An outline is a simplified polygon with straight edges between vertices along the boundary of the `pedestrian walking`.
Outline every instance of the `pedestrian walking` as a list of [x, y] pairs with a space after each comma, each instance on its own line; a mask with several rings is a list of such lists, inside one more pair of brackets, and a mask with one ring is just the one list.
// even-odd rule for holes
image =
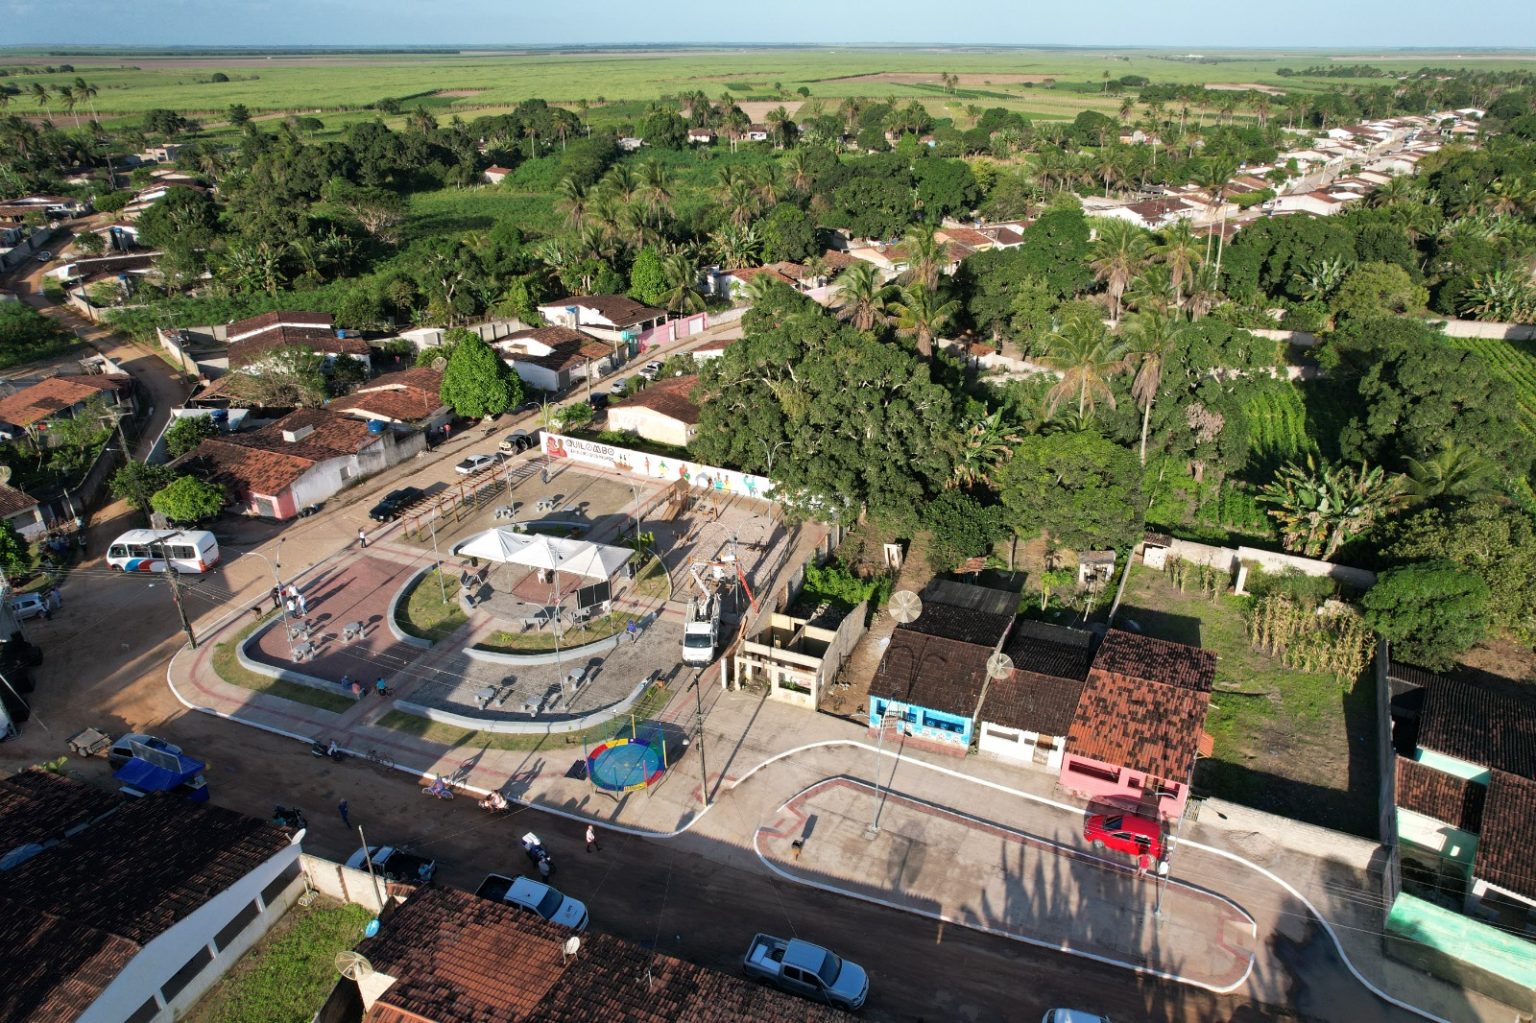
[[366, 549], [368, 544], [368, 540], [366, 532], [364, 528], [360, 527], [358, 531], [358, 543], [360, 549]]
[[296, 594], [295, 599], [300, 616], [307, 616], [307, 600], [303, 593], [301, 592]]
[[630, 621], [626, 626], [626, 633], [631, 643], [637, 642], [640, 630], [634, 621]]
[[344, 826], [350, 827], [349, 812], [349, 805], [347, 799], [342, 799], [338, 805], [338, 811]]
[[353, 695], [355, 700], [360, 701], [363, 695], [363, 691], [361, 683], [356, 680], [351, 680], [349, 687]]
[[56, 610], [62, 608], [62, 599], [61, 594], [56, 586], [49, 589], [47, 596], [47, 603], [50, 608]]
[[586, 852], [590, 854], [595, 851], [600, 851], [596, 833], [592, 825], [588, 824], [585, 833]]
[[552, 873], [552, 864], [550, 859], [547, 855], [540, 858], [538, 865], [538, 870], [541, 877], [544, 881], [548, 881]]
[[387, 695], [389, 691], [386, 685], [385, 678], [381, 675], [376, 679], [375, 686], [378, 696], [382, 698]]
[[272, 602], [272, 611], [275, 612], [280, 608], [282, 596], [280, 586], [274, 585], [270, 591], [270, 595]]
[[297, 606], [293, 597], [286, 597], [284, 603], [287, 614], [291, 616], [296, 614]]

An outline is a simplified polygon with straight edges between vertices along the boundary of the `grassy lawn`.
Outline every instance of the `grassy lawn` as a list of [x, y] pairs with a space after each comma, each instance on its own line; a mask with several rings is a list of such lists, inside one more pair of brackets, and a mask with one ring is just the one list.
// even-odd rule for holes
[[669, 574], [661, 560], [653, 555], [637, 574], [634, 583], [635, 592], [646, 597], [662, 601], [670, 600], [672, 593], [672, 586]]
[[1214, 757], [1200, 762], [1195, 777], [1196, 794], [1214, 796], [1343, 831], [1368, 835], [1374, 826], [1376, 772], [1374, 767], [1373, 676], [1369, 675], [1350, 691], [1329, 675], [1292, 670], [1249, 645], [1242, 616], [1248, 598], [1226, 595], [1213, 600], [1194, 587], [1182, 594], [1164, 574], [1135, 565], [1116, 624], [1125, 629], [1133, 621], [1145, 634], [1204, 647], [1218, 654], [1216, 679], [1207, 726], [1215, 741]]
[[460, 586], [458, 578], [432, 569], [420, 578], [396, 613], [396, 622], [406, 634], [435, 642], [439, 641], [466, 623], [467, 619], [456, 598]]
[[419, 737], [451, 749], [469, 748], [520, 751], [579, 746], [584, 743], [595, 743], [611, 736], [617, 720], [628, 721], [632, 715], [637, 722], [647, 720], [662, 710], [674, 694], [673, 690], [654, 685], [642, 695], [630, 711], [614, 719], [578, 732], [522, 735], [463, 729], [438, 723], [397, 710], [390, 711], [376, 722], [381, 726]]
[[320, 1009], [337, 979], [334, 964], [336, 953], [355, 946], [372, 914], [355, 904], [318, 903], [306, 909], [295, 905], [184, 1018], [189, 1023], [288, 1023], [310, 1019]]
[[[475, 649], [506, 653], [523, 653], [553, 651], [556, 646], [555, 636], [551, 630], [540, 629], [519, 633], [497, 630], [476, 645]], [[568, 649], [609, 638], [622, 631], [632, 621], [639, 621], [638, 617], [620, 611], [593, 620], [588, 626], [568, 630], [561, 639], [560, 648]]]
[[215, 646], [212, 660], [214, 669], [225, 682], [242, 688], [340, 713], [353, 705], [355, 701], [349, 696], [328, 693], [296, 682], [273, 678], [247, 670], [238, 660], [237, 649], [253, 632], [273, 616], [270, 612], [260, 619], [244, 626], [230, 639]]

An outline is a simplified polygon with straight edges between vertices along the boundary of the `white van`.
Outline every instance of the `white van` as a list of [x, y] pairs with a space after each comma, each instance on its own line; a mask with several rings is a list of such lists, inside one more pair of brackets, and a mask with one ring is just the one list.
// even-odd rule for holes
[[127, 572], [164, 572], [168, 560], [179, 572], [204, 573], [213, 568], [221, 557], [214, 533], [203, 530], [162, 530], [136, 529], [124, 533], [111, 542], [106, 559], [109, 567]]

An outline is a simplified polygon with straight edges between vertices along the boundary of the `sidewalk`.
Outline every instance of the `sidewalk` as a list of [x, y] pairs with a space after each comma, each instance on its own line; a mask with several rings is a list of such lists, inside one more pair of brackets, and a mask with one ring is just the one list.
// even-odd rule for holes
[[[1162, 883], [1160, 912], [1155, 914], [1159, 882], [1125, 864], [1032, 836], [994, 821], [891, 791], [879, 794], [866, 782], [834, 777], [794, 796], [775, 819], [758, 830], [754, 842], [770, 868], [799, 882], [1225, 993], [1239, 988], [1252, 968], [1256, 929], [1253, 919], [1228, 900], [1178, 881]], [[872, 840], [867, 830], [878, 802], [881, 828]]]

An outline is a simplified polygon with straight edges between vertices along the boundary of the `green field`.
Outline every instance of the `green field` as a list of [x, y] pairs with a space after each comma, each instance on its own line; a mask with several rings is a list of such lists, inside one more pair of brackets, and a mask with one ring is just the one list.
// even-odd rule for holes
[[[255, 111], [321, 113], [356, 110], [388, 96], [423, 102], [443, 117], [456, 112], [468, 118], [537, 97], [554, 102], [644, 100], [700, 89], [715, 98], [728, 91], [740, 101], [799, 100], [798, 87], [833, 104], [848, 96], [918, 98], [937, 116], [959, 116], [967, 105], [1003, 106], [1043, 118], [1068, 118], [1083, 109], [1112, 110], [1121, 100], [1102, 91], [1101, 78], [1140, 74], [1157, 83], [1263, 84], [1313, 93], [1341, 85], [1383, 83], [1382, 79], [1281, 77], [1277, 70], [1333, 63], [1369, 63], [1384, 70], [1408, 72], [1428, 65], [1492, 71], [1529, 67], [1530, 57], [1514, 54], [1475, 59], [1434, 54], [1393, 54], [1390, 59], [1318, 52], [1210, 54], [1197, 62], [1172, 53], [1029, 49], [926, 51], [867, 48], [825, 49], [419, 54], [136, 55], [26, 56], [16, 51], [0, 54], [0, 67], [11, 72], [7, 82], [24, 90], [35, 81], [58, 87], [81, 75], [100, 88], [94, 107], [103, 115], [130, 115], [162, 107], [212, 119], [237, 102]], [[64, 61], [73, 64], [74, 72], [49, 74], [21, 73], [20, 68]], [[962, 79], [951, 93], [939, 82], [940, 73], [957, 74]], [[229, 76], [227, 83], [209, 81], [215, 72]]]

